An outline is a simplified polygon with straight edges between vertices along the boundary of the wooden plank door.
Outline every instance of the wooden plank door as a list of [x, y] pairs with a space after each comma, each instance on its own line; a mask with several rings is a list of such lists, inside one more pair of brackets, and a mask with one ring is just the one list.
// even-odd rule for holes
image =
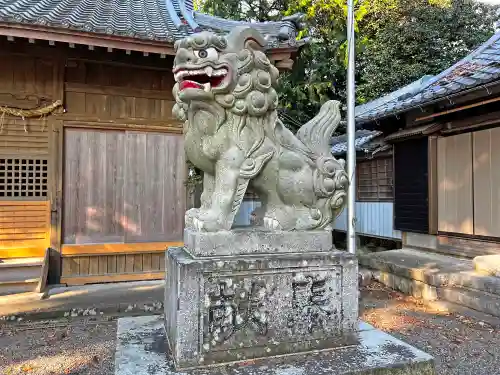
[[125, 175], [125, 133], [118, 131], [101, 131], [68, 129], [65, 133], [65, 164], [63, 188], [64, 202], [63, 213], [63, 244], [104, 243], [119, 243], [124, 242], [123, 204]]
[[184, 181], [186, 174], [186, 166], [182, 140], [181, 136], [156, 133], [127, 132], [125, 197], [124, 210], [128, 221], [125, 236], [125, 242], [174, 241], [182, 240], [186, 202]]
[[64, 234], [62, 283], [73, 284], [162, 278], [164, 269], [164, 251], [171, 241], [182, 240], [183, 224], [186, 201], [184, 181], [186, 169], [182, 140], [181, 136], [168, 134], [122, 131], [102, 131], [67, 129], [65, 135], [65, 161], [63, 210], [64, 214], [63, 227]]

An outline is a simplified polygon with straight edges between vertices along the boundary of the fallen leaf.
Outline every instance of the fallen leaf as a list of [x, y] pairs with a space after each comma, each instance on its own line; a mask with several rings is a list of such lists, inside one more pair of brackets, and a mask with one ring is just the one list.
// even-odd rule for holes
[[253, 364], [256, 361], [250, 360], [246, 361], [244, 361], [239, 363], [240, 366], [245, 366]]
[[31, 365], [27, 364], [26, 364], [22, 366], [21, 369], [24, 372], [29, 372], [33, 371], [33, 367]]

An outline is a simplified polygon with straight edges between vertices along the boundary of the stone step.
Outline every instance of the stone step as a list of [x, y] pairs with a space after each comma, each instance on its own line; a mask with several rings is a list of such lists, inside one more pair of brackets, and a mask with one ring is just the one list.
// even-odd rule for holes
[[446, 301], [494, 316], [500, 317], [500, 278], [480, 274], [474, 271], [474, 263], [469, 260], [411, 249], [403, 249], [369, 254], [360, 256], [360, 265], [373, 270], [373, 278], [391, 288], [426, 301]]
[[476, 272], [484, 275], [498, 277], [500, 278], [500, 255], [487, 255], [485, 256], [481, 256], [475, 257], [473, 261], [474, 265], [474, 268]]
[[372, 274], [373, 279], [393, 289], [403, 293], [423, 300], [427, 303], [442, 301], [449, 302], [470, 309], [496, 317], [500, 317], [500, 296], [482, 291], [457, 287], [453, 288], [443, 287], [438, 287], [419, 281], [400, 276], [382, 271], [375, 270]]
[[15, 258], [13, 259], [4, 259], [0, 260], [0, 295], [4, 295], [11, 294], [36, 291], [41, 275], [43, 264], [43, 258]]
[[458, 304], [493, 316], [500, 317], [500, 297], [496, 295], [476, 290], [455, 288], [437, 288], [437, 295], [439, 299]]
[[360, 265], [370, 269], [376, 270], [419, 282], [435, 287], [458, 288], [465, 288], [484, 292], [500, 296], [500, 278], [479, 273], [474, 271], [474, 261], [411, 249], [404, 248], [399, 250], [393, 250], [377, 253], [373, 253], [360, 256], [359, 261]]
[[0, 296], [2, 296], [14, 294], [31, 292], [35, 292], [39, 283], [39, 279], [34, 279], [32, 280], [28, 280], [21, 282], [0, 282]]

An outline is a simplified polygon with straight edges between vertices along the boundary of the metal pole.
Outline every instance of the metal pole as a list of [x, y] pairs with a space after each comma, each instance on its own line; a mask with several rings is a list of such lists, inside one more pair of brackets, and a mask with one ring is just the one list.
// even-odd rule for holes
[[355, 44], [354, 21], [354, 0], [347, 0], [348, 11], [347, 26], [348, 59], [347, 74], [347, 171], [350, 181], [348, 191], [347, 214], [348, 218], [347, 239], [347, 248], [349, 253], [356, 254], [355, 212], [356, 182], [355, 174], [356, 162], [355, 137]]

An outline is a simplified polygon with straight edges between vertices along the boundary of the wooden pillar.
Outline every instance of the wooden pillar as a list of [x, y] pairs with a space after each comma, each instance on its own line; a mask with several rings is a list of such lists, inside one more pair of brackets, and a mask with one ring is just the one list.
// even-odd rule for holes
[[[51, 126], [49, 163], [51, 168], [50, 199], [50, 238], [49, 267], [47, 279], [48, 284], [60, 284], [62, 262], [61, 257], [62, 227], [62, 189], [63, 167], [63, 121], [56, 116], [50, 116], [49, 119]], [[54, 71], [53, 92], [56, 99], [63, 100], [64, 96], [64, 81], [66, 58], [59, 57], [54, 65]]]

